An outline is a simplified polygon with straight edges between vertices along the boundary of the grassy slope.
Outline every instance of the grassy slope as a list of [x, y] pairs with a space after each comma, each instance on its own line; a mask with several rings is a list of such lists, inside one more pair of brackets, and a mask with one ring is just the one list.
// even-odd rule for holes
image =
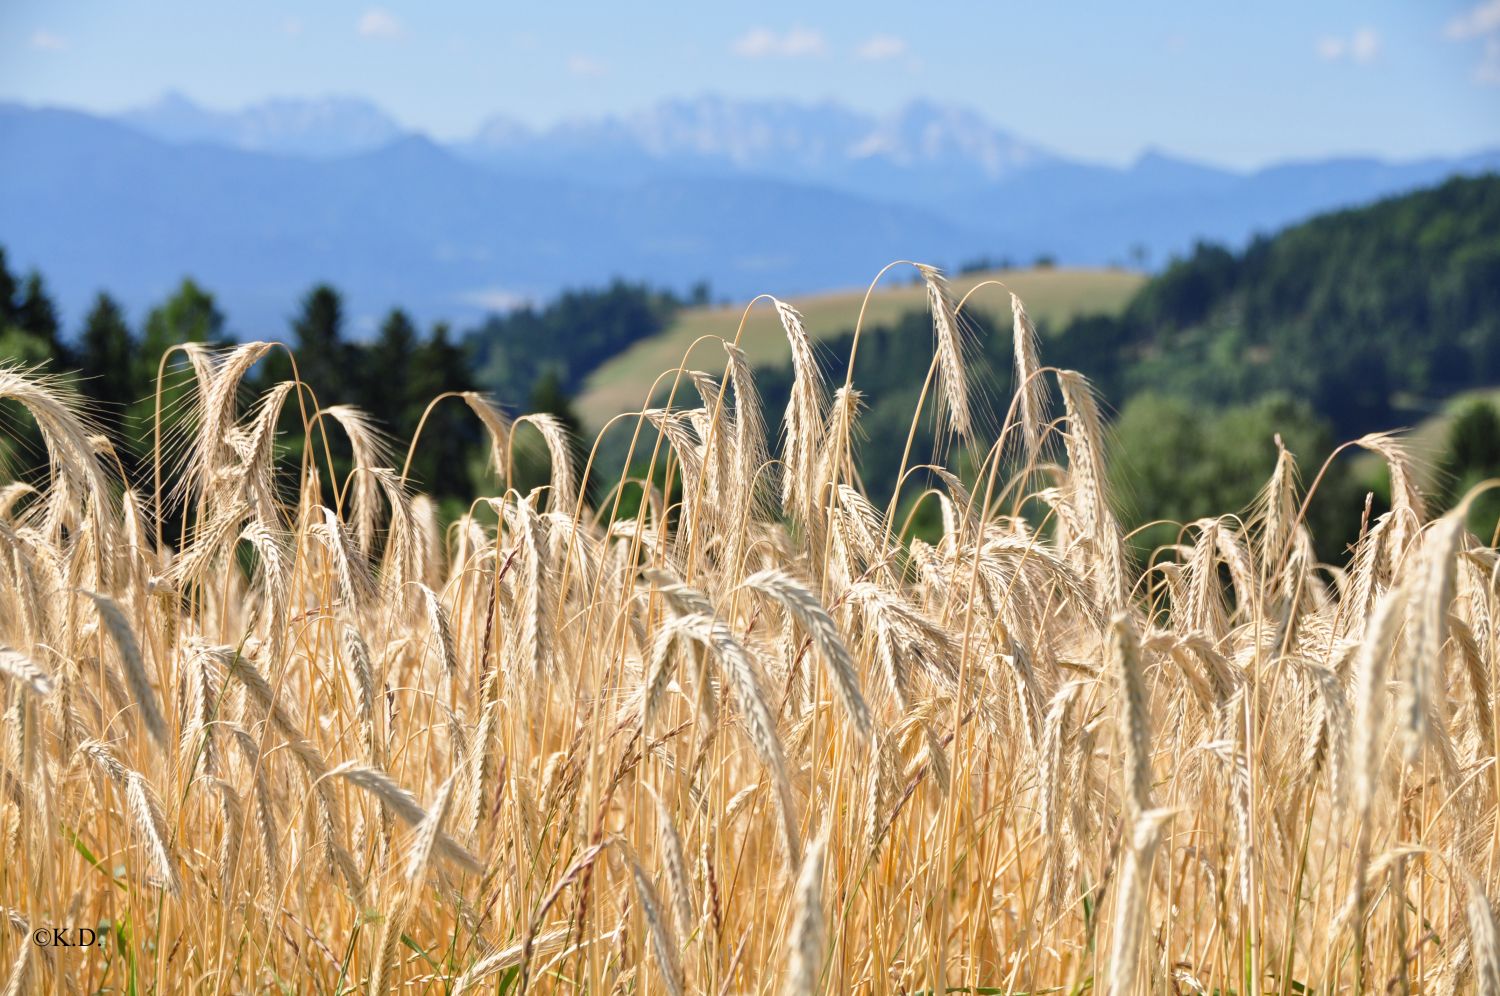
[[[702, 335], [716, 335], [732, 341], [744, 311], [742, 305], [687, 310], [663, 333], [638, 343], [601, 366], [589, 376], [577, 406], [584, 423], [594, 430], [615, 414], [640, 408], [648, 386], [659, 374], [678, 365], [694, 341]], [[1022, 298], [1032, 318], [1055, 326], [1080, 313], [1117, 311], [1143, 281], [1142, 275], [1118, 270], [1088, 269], [997, 271], [967, 275], [952, 280], [955, 301], [984, 279], [1001, 279]], [[804, 316], [808, 329], [815, 337], [833, 335], [854, 326], [865, 290], [861, 288], [828, 292], [790, 299]], [[867, 327], [888, 323], [906, 310], [925, 307], [925, 289], [907, 282], [911, 270], [894, 269], [872, 297], [865, 317]], [[763, 302], [752, 311], [740, 341], [753, 365], [779, 362], [787, 357], [785, 336], [773, 311]], [[1009, 299], [1002, 287], [980, 289], [965, 308], [1009, 315]], [[695, 349], [690, 366], [711, 370], [722, 370], [722, 355], [712, 341]]]
[[[1433, 494], [1447, 487], [1449, 482], [1441, 478], [1438, 462], [1447, 450], [1449, 428], [1456, 414], [1470, 401], [1481, 399], [1500, 406], [1500, 388], [1484, 388], [1457, 393], [1444, 400], [1439, 410], [1399, 432], [1403, 443], [1413, 459], [1414, 475], [1425, 492]], [[1357, 478], [1371, 487], [1386, 474], [1384, 461], [1375, 454], [1360, 451], [1354, 459], [1354, 472]]]

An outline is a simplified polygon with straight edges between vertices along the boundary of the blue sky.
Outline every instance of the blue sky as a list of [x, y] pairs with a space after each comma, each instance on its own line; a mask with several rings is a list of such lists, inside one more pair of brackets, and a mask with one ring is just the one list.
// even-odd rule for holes
[[1500, 0], [1395, 3], [1382, 0], [1218, 2], [916, 4], [878, 0], [851, 3], [636, 3], [401, 2], [233, 3], [199, 0], [7, 0], [0, 9], [0, 98], [112, 111], [149, 101], [171, 87], [211, 106], [235, 107], [270, 96], [357, 95], [372, 99], [403, 122], [442, 138], [467, 134], [489, 114], [500, 113], [534, 123], [636, 109], [661, 98], [713, 92], [738, 97], [830, 98], [871, 111], [888, 110], [916, 97], [969, 103], [1018, 135], [1072, 155], [1122, 163], [1149, 146], [1239, 167], [1350, 151], [1411, 158], [1500, 145]]

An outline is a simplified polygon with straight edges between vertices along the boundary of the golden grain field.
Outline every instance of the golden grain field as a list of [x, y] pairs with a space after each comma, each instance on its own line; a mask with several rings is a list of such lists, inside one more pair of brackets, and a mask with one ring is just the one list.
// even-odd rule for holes
[[[620, 517], [618, 482], [579, 480], [564, 431], [548, 416], [509, 417], [486, 397], [457, 395], [490, 434], [495, 487], [450, 524], [403, 479], [404, 446], [393, 450], [360, 413], [293, 381], [245, 398], [242, 379], [275, 345], [251, 342], [222, 354], [191, 347], [193, 433], [136, 489], [123, 482], [112, 449], [61, 384], [22, 369], [0, 369], [0, 398], [21, 406], [46, 439], [51, 480], [0, 489], [0, 906], [0, 966], [7, 992], [1152, 993], [1500, 992], [1497, 928], [1497, 554], [1463, 529], [1462, 510], [1430, 518], [1403, 449], [1385, 435], [1359, 441], [1389, 465], [1394, 507], [1368, 518], [1348, 563], [1318, 564], [1303, 521], [1318, 474], [1284, 450], [1257, 506], [1183, 525], [1179, 545], [1143, 572], [1113, 513], [1099, 405], [1081, 374], [1048, 368], [1019, 301], [1014, 310], [1015, 395], [980, 405], [965, 378], [962, 316], [938, 274], [923, 269], [935, 333], [925, 413], [943, 426], [941, 454], [908, 452], [905, 492], [876, 504], [859, 485], [858, 355], [850, 379], [824, 384], [799, 314], [773, 301], [797, 378], [786, 413], [762, 412], [745, 352], [726, 342], [714, 371], [677, 371], [672, 405], [613, 421], [672, 482]], [[513, 443], [539, 438], [553, 455], [550, 485], [523, 494], [507, 486]], [[916, 494], [942, 508], [943, 536], [933, 543], [905, 536], [893, 509]], [[100, 941], [84, 948], [34, 943], [36, 930], [93, 928]], [[308, 442], [287, 460], [275, 426], [295, 414]], [[353, 451], [353, 471], [328, 463], [328, 438]], [[164, 532], [158, 509], [180, 508], [183, 533]], [[998, 427], [971, 414], [982, 407], [1007, 413]]]

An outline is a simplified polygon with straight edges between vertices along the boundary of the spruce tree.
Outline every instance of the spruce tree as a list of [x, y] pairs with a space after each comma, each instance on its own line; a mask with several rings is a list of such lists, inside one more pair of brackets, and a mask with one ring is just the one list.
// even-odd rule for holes
[[72, 367], [72, 358], [61, 341], [59, 333], [59, 321], [55, 304], [47, 293], [44, 281], [39, 272], [34, 270], [27, 275], [15, 300], [10, 323], [44, 344], [53, 362], [55, 371]]
[[140, 400], [140, 385], [132, 376], [134, 342], [120, 306], [106, 293], [100, 291], [88, 315], [78, 344], [77, 357], [81, 392], [99, 402], [97, 416], [120, 438], [124, 414], [131, 404]]
[[342, 339], [344, 315], [342, 299], [336, 289], [324, 282], [311, 289], [302, 300], [300, 312], [292, 323], [293, 347], [301, 379], [313, 389], [321, 405], [326, 406], [348, 401], [350, 348]]
[[[445, 400], [432, 408], [413, 458], [411, 478], [421, 486], [436, 496], [461, 496], [471, 492], [469, 458], [478, 450], [482, 430], [466, 406], [457, 401]], [[462, 350], [450, 337], [449, 325], [440, 322], [435, 325], [429, 338], [419, 346], [412, 366], [411, 395], [414, 402], [413, 417], [419, 419], [428, 404], [444, 393], [469, 391], [475, 388]]]
[[415, 327], [406, 312], [397, 308], [391, 310], [382, 324], [377, 338], [368, 348], [363, 358], [361, 384], [362, 406], [379, 424], [384, 431], [403, 437], [413, 430], [420, 411], [410, 411], [417, 402], [413, 390], [413, 367], [417, 352], [417, 335]]

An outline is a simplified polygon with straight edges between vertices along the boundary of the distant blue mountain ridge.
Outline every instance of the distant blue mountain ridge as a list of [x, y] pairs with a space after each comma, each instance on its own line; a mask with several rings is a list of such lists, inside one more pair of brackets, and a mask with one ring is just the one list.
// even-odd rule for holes
[[698, 98], [665, 102], [635, 114], [565, 122], [543, 130], [495, 117], [466, 139], [441, 144], [401, 126], [377, 107], [357, 98], [279, 99], [230, 113], [207, 109], [178, 94], [113, 117], [0, 103], [0, 239], [15, 266], [41, 268], [74, 327], [95, 290], [109, 289], [138, 317], [188, 273], [214, 291], [240, 337], [280, 337], [300, 294], [322, 279], [344, 290], [359, 334], [397, 303], [422, 320], [474, 321], [486, 311], [619, 276], [679, 288], [707, 278], [718, 295], [787, 294], [864, 282], [892, 258], [916, 258], [950, 266], [980, 255], [1026, 262], [1042, 253], [1073, 265], [1158, 264], [1203, 238], [1235, 245], [1318, 212], [1500, 167], [1500, 150], [1410, 162], [1341, 157], [1238, 172], [1150, 151], [1125, 168], [1075, 161], [1012, 136], [970, 109], [919, 101], [887, 116], [870, 116], [836, 104]]

